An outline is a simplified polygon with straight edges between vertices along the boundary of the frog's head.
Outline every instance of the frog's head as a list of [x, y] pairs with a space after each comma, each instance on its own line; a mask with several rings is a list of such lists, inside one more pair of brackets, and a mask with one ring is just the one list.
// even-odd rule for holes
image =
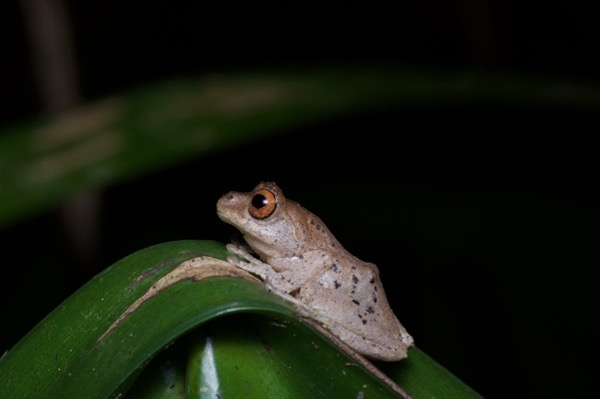
[[246, 241], [251, 248], [261, 256], [283, 256], [294, 254], [298, 247], [293, 225], [290, 221], [286, 211], [287, 201], [281, 189], [274, 182], [262, 182], [249, 192], [230, 192], [221, 197], [217, 203], [217, 213], [220, 219], [227, 223], [232, 225], [242, 232]]

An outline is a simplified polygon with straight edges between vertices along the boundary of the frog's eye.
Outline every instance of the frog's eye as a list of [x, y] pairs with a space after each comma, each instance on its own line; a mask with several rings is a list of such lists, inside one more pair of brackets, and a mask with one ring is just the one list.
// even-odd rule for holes
[[277, 207], [277, 201], [275, 195], [270, 191], [266, 189], [259, 189], [254, 195], [251, 200], [249, 207], [249, 212], [252, 217], [256, 219], [264, 219], [272, 215]]

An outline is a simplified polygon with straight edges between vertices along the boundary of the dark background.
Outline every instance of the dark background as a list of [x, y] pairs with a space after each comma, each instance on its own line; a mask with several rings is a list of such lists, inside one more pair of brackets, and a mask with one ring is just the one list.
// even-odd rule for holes
[[[213, 209], [219, 196], [230, 190], [248, 191], [260, 180], [276, 180], [289, 198], [295, 199], [321, 217], [347, 249], [363, 259], [378, 264], [394, 310], [425, 351], [486, 397], [547, 397], [584, 396], [593, 386], [599, 352], [595, 272], [600, 263], [597, 249], [599, 221], [596, 136], [598, 111], [591, 108], [520, 106], [497, 102], [464, 102], [394, 107], [331, 119], [285, 131], [281, 135], [191, 161], [101, 190], [101, 221], [94, 256], [83, 259], [74, 250], [56, 209], [0, 230], [2, 262], [7, 282], [2, 291], [2, 352], [11, 346], [46, 314], [93, 275], [129, 253], [159, 242], [190, 238], [228, 240], [233, 231], [217, 219]], [[597, 87], [599, 67], [597, 14], [588, 5], [558, 2], [536, 5], [510, 1], [464, 1], [451, 3], [433, 0], [390, 6], [388, 2], [214, 3], [187, 1], [165, 2], [71, 1], [66, 3], [75, 49], [81, 98], [85, 103], [178, 76], [201, 76], [206, 73], [324, 66], [373, 65], [431, 71], [483, 71]], [[43, 115], [45, 108], [38, 92], [23, 14], [17, 1], [3, 1], [0, 7], [1, 86], [0, 128]]]

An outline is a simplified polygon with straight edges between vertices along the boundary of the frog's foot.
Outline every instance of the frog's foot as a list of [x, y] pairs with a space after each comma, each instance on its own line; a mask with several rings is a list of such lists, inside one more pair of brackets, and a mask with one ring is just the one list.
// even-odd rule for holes
[[228, 262], [241, 269], [261, 277], [264, 282], [265, 288], [289, 302], [304, 316], [312, 314], [305, 305], [291, 294], [280, 288], [282, 284], [283, 276], [275, 271], [270, 265], [253, 256], [250, 252], [250, 248], [244, 245], [229, 244], [225, 247], [233, 255], [226, 258]]
[[241, 258], [248, 260], [249, 257], [254, 258], [252, 254], [251, 255], [251, 250], [247, 245], [235, 243], [231, 243], [226, 245], [226, 248], [229, 253], [232, 254], [239, 256]]
[[249, 247], [241, 245], [229, 244], [226, 247], [229, 252], [234, 255], [226, 257], [228, 262], [241, 269], [259, 276], [264, 280], [271, 278], [275, 278], [276, 273], [271, 266], [254, 257], [249, 251]]

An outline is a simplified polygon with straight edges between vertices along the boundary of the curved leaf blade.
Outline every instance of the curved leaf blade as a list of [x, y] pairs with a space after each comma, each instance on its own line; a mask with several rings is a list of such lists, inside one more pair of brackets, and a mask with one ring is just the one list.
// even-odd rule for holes
[[[336, 394], [357, 398], [369, 391], [369, 397], [398, 397], [390, 388], [303, 322], [294, 317], [294, 310], [282, 300], [251, 281], [227, 277], [216, 277], [198, 281], [184, 280], [170, 286], [146, 302], [126, 318], [102, 340], [97, 340], [117, 319], [155, 283], [183, 261], [202, 255], [223, 258], [226, 252], [222, 244], [204, 241], [178, 241], [154, 246], [131, 255], [101, 273], [64, 302], [0, 360], [0, 397], [70, 397], [105, 398], [124, 394], [130, 386], [131, 379], [163, 348], [187, 332], [201, 325], [205, 334], [194, 346], [186, 372], [188, 389], [201, 395], [207, 392], [205, 361], [207, 354], [212, 354], [219, 379], [218, 390], [236, 396], [244, 385], [238, 382], [272, 381], [264, 390], [244, 391], [245, 397], [256, 397], [275, 390], [290, 398]], [[408, 360], [389, 365], [388, 373], [418, 397], [430, 397], [432, 392], [452, 393], [452, 397], [476, 397], [471, 390], [425, 356], [412, 349]], [[259, 315], [239, 317], [221, 317], [237, 313], [250, 313]], [[432, 378], [437, 380], [435, 392], [428, 389]], [[181, 390], [182, 379], [168, 382]], [[257, 368], [257, 360], [271, 366], [265, 369]], [[252, 328], [241, 328], [249, 319]], [[221, 320], [205, 324], [216, 317]]]

